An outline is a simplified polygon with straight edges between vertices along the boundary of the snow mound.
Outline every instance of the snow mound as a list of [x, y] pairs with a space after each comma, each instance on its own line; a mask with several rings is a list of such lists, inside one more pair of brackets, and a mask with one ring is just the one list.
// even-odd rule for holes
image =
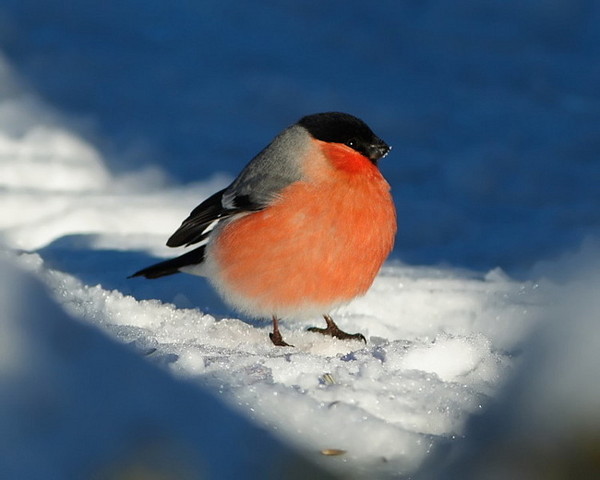
[[310, 464], [302, 457], [228, 408], [203, 389], [191, 387], [158, 370], [125, 347], [112, 341], [97, 328], [81, 324], [56, 303], [39, 281], [19, 269], [2, 254], [0, 258], [0, 301], [3, 311], [0, 327], [0, 452], [0, 477], [37, 479], [62, 478], [169, 478], [187, 479], [208, 478], [283, 478], [291, 464], [306, 478], [330, 478], [329, 474]]
[[[99, 326], [152, 361], [176, 375], [216, 391], [225, 402], [319, 461], [321, 451], [332, 449], [345, 451], [340, 457], [325, 457], [325, 465], [366, 478], [373, 472], [383, 476], [417, 471], [439, 439], [461, 437], [469, 416], [482, 410], [512, 370], [511, 352], [518, 350], [535, 324], [539, 305], [535, 286], [506, 279], [493, 281], [459, 272], [407, 268], [398, 265], [387, 267], [372, 290], [363, 298], [340, 310], [336, 317], [346, 330], [365, 332], [370, 343], [338, 341], [305, 331], [308, 324], [283, 322], [284, 335], [297, 347], [290, 349], [273, 347], [268, 340], [269, 326], [251, 325], [234, 318], [217, 318], [194, 309], [179, 309], [155, 300], [139, 301], [118, 291], [85, 285], [73, 276], [48, 269], [37, 254], [20, 257], [21, 263], [41, 276], [72, 315]], [[364, 308], [391, 302], [402, 303], [411, 316], [392, 310], [382, 315], [367, 314]], [[426, 295], [438, 289], [455, 293], [455, 302], [447, 295]], [[429, 307], [416, 314], [425, 296]], [[201, 282], [195, 277], [189, 277], [188, 282]]]

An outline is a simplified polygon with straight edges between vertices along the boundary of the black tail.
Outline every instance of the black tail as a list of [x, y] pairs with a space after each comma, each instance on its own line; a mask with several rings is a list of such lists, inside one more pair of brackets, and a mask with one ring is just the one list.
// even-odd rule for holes
[[173, 259], [167, 260], [153, 265], [139, 271], [128, 277], [131, 278], [141, 276], [150, 279], [154, 279], [172, 274], [179, 273], [179, 269], [185, 266], [200, 264], [204, 259], [205, 247], [204, 245]]

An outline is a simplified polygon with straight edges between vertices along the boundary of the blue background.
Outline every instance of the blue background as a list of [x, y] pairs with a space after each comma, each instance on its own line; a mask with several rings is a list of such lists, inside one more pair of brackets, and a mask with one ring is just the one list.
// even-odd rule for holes
[[395, 257], [414, 264], [448, 264], [483, 270], [499, 266], [516, 275], [531, 275], [535, 263], [578, 248], [585, 238], [598, 238], [600, 225], [600, 2], [589, 0], [417, 0], [368, 2], [346, 1], [159, 1], [143, 0], [46, 2], [42, 0], [4, 0], [0, 5], [0, 48], [27, 83], [51, 105], [77, 118], [76, 127], [102, 150], [113, 173], [132, 171], [151, 164], [160, 165], [174, 183], [196, 182], [221, 171], [233, 175], [279, 131], [307, 113], [340, 109], [361, 117], [395, 149], [380, 165], [393, 188], [400, 220]]

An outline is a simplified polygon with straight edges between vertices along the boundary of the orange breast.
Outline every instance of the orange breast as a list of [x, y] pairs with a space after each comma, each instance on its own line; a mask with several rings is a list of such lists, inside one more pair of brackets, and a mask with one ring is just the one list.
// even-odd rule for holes
[[396, 229], [396, 216], [388, 185], [374, 165], [357, 153], [353, 161], [365, 160], [359, 169], [355, 163], [350, 169], [340, 168], [322, 155], [313, 154], [306, 164], [306, 180], [290, 185], [281, 192], [280, 199], [267, 209], [242, 217], [224, 227], [213, 243], [210, 250], [218, 267], [215, 282], [222, 293], [241, 309], [258, 316], [279, 315], [284, 316], [308, 310], [325, 313], [332, 307], [366, 292], [393, 246]]

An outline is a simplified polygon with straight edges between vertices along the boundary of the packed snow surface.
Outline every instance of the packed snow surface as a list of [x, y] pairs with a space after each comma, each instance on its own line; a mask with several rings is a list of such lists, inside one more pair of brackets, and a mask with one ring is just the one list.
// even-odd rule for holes
[[[402, 478], [547, 478], [548, 470], [571, 479], [574, 461], [588, 474], [594, 473], [600, 427], [598, 292], [600, 286], [598, 126], [600, 117], [598, 31], [591, 27], [600, 10], [593, 2], [487, 2], [487, 9], [474, 2], [384, 2], [367, 16], [358, 2], [341, 9], [309, 2], [303, 7], [272, 5], [251, 32], [274, 30], [281, 42], [249, 33], [244, 2], [208, 2], [204, 9], [133, 0], [107, 3], [100, 17], [90, 1], [50, 10], [35, 1], [7, 2], [0, 14], [0, 116], [0, 356], [0, 478], [126, 478], [163, 473], [166, 478]], [[366, 295], [331, 313], [343, 330], [364, 333], [368, 343], [336, 340], [305, 331], [323, 320], [281, 322], [282, 333], [293, 348], [275, 348], [268, 339], [269, 321], [250, 321], [227, 308], [203, 279], [183, 274], [153, 281], [126, 276], [174, 252], [163, 244], [195, 205], [226, 184], [279, 130], [306, 113], [335, 109], [361, 115], [395, 149], [380, 165], [393, 188], [399, 215], [397, 248]], [[316, 35], [299, 42], [304, 26], [316, 19]]]

